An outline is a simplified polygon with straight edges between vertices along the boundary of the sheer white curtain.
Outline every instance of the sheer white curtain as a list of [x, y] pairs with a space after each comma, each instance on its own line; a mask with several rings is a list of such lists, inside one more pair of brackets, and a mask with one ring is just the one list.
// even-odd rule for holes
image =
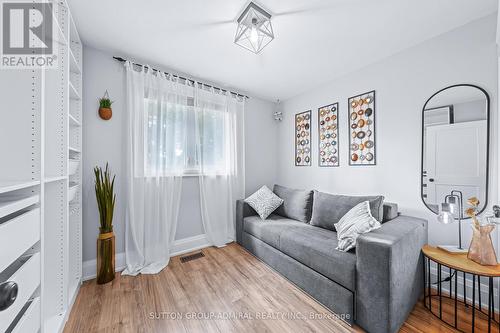
[[170, 256], [169, 250], [174, 239], [179, 209], [183, 175], [186, 157], [187, 141], [187, 115], [189, 111], [188, 100], [193, 98], [193, 88], [172, 81], [166, 78], [163, 73], [154, 72], [146, 66], [139, 71], [134, 70], [133, 65], [128, 62], [125, 64], [127, 81], [127, 133], [126, 137], [127, 163], [126, 264], [124, 274], [135, 275], [140, 273], [153, 274], [158, 273], [168, 264]]
[[244, 128], [243, 124], [244, 114], [244, 99], [235, 98], [229, 94], [218, 93], [212, 90], [208, 91], [199, 87], [195, 92], [196, 148], [200, 171], [199, 179], [201, 210], [202, 219], [206, 235], [210, 243], [215, 246], [220, 247], [235, 239], [235, 201], [244, 197]]

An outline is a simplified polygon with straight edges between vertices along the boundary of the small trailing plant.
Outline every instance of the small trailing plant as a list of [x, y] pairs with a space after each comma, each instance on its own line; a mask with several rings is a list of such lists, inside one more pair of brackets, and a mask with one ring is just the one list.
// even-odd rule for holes
[[111, 177], [110, 171], [107, 163], [104, 172], [101, 167], [94, 167], [95, 181], [95, 190], [98, 207], [100, 218], [100, 233], [107, 233], [113, 231], [113, 226], [112, 226], [116, 195], [114, 192], [114, 186], [115, 176]]
[[107, 97], [101, 97], [103, 98], [99, 98], [100, 109], [101, 108], [110, 108], [114, 101], [112, 101]]

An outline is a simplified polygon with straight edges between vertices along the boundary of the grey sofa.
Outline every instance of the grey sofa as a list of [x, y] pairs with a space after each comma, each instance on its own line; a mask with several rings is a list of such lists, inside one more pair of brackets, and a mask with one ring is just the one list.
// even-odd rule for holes
[[[296, 190], [275, 186], [274, 192], [284, 200], [284, 204], [265, 221], [260, 220], [253, 209], [241, 199], [237, 203], [236, 221], [237, 242], [257, 257], [262, 260], [350, 324], [355, 323], [367, 331], [378, 333], [396, 332], [404, 322], [418, 300], [423, 289], [423, 266], [421, 252], [421, 247], [427, 243], [427, 221], [414, 217], [398, 215], [396, 204], [383, 203], [383, 197], [354, 197], [330, 195], [319, 192]], [[348, 252], [341, 252], [335, 249], [337, 245], [337, 236], [333, 226], [326, 223], [329, 219], [334, 221], [355, 205], [363, 200], [369, 200], [373, 216], [382, 221], [382, 227], [358, 238], [356, 248]]]

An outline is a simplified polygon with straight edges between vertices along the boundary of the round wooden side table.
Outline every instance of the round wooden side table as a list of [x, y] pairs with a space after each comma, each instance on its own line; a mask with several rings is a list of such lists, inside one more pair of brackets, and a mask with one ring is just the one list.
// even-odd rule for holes
[[[492, 266], [484, 266], [468, 259], [466, 253], [454, 254], [432, 246], [426, 245], [421, 249], [424, 256], [424, 306], [434, 315], [447, 324], [462, 332], [466, 332], [466, 326], [470, 328], [470, 332], [475, 332], [476, 329], [483, 331], [483, 329], [477, 327], [476, 315], [487, 326], [487, 331], [491, 333], [492, 327], [500, 332], [499, 316], [496, 320], [494, 308], [494, 278], [500, 278], [500, 265]], [[487, 279], [488, 308], [482, 307], [481, 290], [481, 278]], [[467, 276], [472, 277], [472, 292], [471, 299], [467, 300]], [[431, 282], [431, 260], [436, 266], [436, 281]], [[458, 298], [458, 285], [460, 276], [462, 279], [463, 294]], [[444, 283], [449, 284], [447, 293], [442, 291]], [[465, 315], [458, 315], [457, 311], [460, 306]], [[470, 325], [465, 318], [468, 314], [471, 319]], [[447, 307], [443, 311], [443, 302], [447, 303]], [[443, 277], [443, 266], [447, 276]], [[432, 289], [432, 285], [437, 286]], [[498, 305], [500, 305], [500, 295]], [[450, 308], [455, 309], [450, 312]]]

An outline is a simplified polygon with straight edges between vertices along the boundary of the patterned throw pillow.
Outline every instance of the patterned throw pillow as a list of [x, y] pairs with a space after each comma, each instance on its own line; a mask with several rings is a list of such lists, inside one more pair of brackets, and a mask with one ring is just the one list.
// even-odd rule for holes
[[249, 197], [244, 200], [247, 203], [256, 211], [262, 220], [264, 220], [283, 203], [283, 200], [274, 194], [268, 187], [264, 185], [257, 191]]
[[373, 230], [380, 228], [381, 224], [372, 216], [370, 209], [369, 201], [365, 201], [358, 204], [346, 213], [335, 226], [337, 233], [337, 237], [339, 241], [338, 245], [336, 249], [344, 252], [348, 251], [356, 246], [356, 239], [362, 234], [367, 233]]

